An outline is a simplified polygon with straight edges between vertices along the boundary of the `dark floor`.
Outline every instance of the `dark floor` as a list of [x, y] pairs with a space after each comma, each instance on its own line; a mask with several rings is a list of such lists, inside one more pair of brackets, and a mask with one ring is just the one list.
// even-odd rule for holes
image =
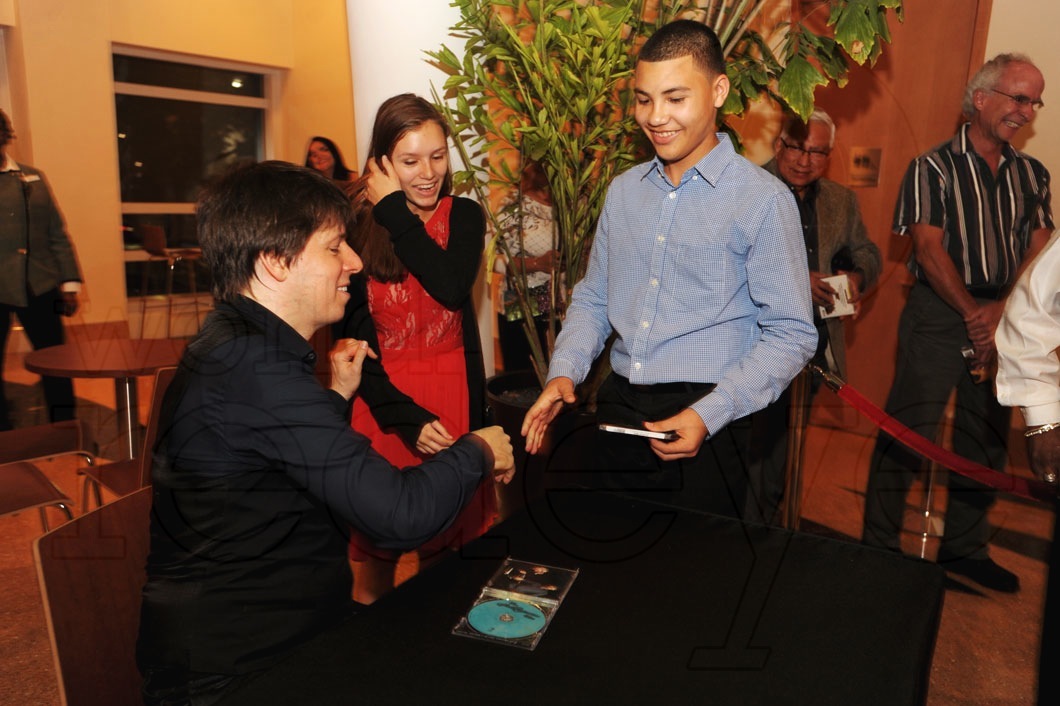
[[[1013, 596], [992, 592], [955, 577], [950, 578], [934, 658], [928, 700], [928, 706], [1020, 706], [1034, 704], [1039, 633], [1051, 515], [1045, 507], [1006, 496], [993, 509], [991, 518], [997, 530], [991, 552], [996, 561], [1019, 574], [1023, 589]], [[31, 553], [31, 542], [42, 531], [36, 512], [0, 519], [0, 706], [59, 704], [54, 668]], [[801, 529], [852, 540], [859, 535], [867, 463], [874, 439], [834, 427], [835, 419], [818, 413], [806, 435]], [[110, 381], [77, 380], [74, 385], [82, 410], [94, 418], [105, 453], [117, 435], [113, 414], [114, 392]], [[927, 539], [921, 531], [925, 525], [920, 496], [916, 491], [910, 498], [905, 549], [910, 554], [934, 556], [939, 517], [929, 517]], [[35, 406], [35, 376], [24, 371], [17, 356], [8, 358], [6, 377], [24, 401], [22, 416], [40, 422]], [[46, 473], [73, 498], [81, 498], [74, 462], [61, 459], [41, 464]], [[1028, 474], [1018, 431], [1013, 433], [1013, 471]], [[141, 420], [146, 417], [150, 379], [140, 379]], [[818, 405], [838, 404], [824, 391], [818, 398]], [[933, 507], [944, 508], [944, 493], [935, 494]], [[53, 525], [61, 520], [58, 513], [52, 516]]]

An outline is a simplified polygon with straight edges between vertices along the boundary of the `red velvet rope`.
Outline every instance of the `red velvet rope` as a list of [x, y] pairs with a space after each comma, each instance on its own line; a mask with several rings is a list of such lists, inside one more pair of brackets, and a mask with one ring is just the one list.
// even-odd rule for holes
[[1057, 491], [1055, 487], [1040, 481], [1022, 478], [999, 472], [964, 458], [935, 444], [888, 415], [849, 385], [845, 384], [837, 388], [829, 381], [838, 396], [901, 443], [921, 455], [947, 468], [996, 490], [1050, 503], [1056, 501]]

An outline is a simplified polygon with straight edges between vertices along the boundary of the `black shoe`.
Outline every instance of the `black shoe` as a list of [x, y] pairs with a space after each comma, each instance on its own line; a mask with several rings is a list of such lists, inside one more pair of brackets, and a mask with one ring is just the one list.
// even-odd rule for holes
[[960, 558], [940, 552], [937, 559], [937, 563], [950, 572], [966, 577], [987, 588], [1006, 593], [1015, 593], [1019, 591], [1020, 585], [1018, 576], [999, 565], [989, 558], [982, 559]]

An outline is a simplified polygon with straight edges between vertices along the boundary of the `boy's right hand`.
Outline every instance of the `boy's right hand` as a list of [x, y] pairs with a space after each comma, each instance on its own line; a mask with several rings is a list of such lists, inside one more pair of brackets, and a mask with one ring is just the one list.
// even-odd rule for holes
[[555, 418], [565, 405], [571, 405], [577, 401], [572, 380], [566, 377], [558, 377], [549, 381], [540, 395], [525, 416], [522, 424], [521, 433], [526, 439], [526, 451], [530, 454], [536, 454], [541, 447], [549, 424]]
[[481, 438], [490, 446], [494, 459], [493, 477], [495, 481], [507, 484], [515, 474], [513, 449], [509, 437], [500, 426], [491, 426], [470, 432]]

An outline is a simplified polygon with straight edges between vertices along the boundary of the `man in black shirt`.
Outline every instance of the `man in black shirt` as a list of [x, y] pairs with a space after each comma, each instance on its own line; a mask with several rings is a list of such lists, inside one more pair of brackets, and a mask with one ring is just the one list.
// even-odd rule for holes
[[371, 449], [368, 439], [349, 428], [346, 407], [360, 383], [362, 363], [371, 352], [363, 341], [340, 339], [330, 354], [332, 388], [325, 390], [314, 375], [315, 357], [308, 338], [343, 315], [350, 275], [360, 271], [361, 261], [345, 242], [345, 229], [352, 216], [347, 198], [327, 179], [304, 168], [280, 162], [266, 162], [239, 169], [207, 189], [197, 208], [199, 236], [218, 305], [189, 346], [164, 400], [152, 472], [154, 503], [138, 652], [146, 703], [211, 703], [312, 636], [349, 614], [352, 577], [347, 559], [348, 527], [353, 525], [384, 547], [407, 550], [447, 528], [487, 473], [506, 483], [514, 473], [511, 442], [498, 426], [471, 432], [421, 466], [398, 471]]

